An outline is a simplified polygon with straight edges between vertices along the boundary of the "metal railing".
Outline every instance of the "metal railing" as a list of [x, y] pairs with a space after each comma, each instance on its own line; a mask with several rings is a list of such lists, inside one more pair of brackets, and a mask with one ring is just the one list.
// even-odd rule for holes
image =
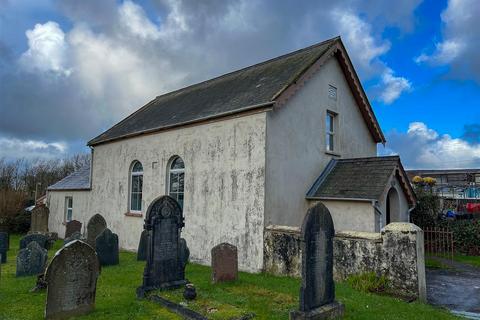
[[432, 255], [438, 255], [453, 260], [454, 252], [454, 241], [453, 232], [446, 228], [435, 227], [431, 228], [424, 228], [424, 239], [425, 253]]

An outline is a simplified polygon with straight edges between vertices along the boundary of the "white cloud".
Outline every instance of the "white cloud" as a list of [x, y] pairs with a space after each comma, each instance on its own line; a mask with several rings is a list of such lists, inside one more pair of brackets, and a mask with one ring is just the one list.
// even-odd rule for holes
[[380, 100], [386, 104], [390, 104], [400, 97], [403, 92], [410, 90], [412, 86], [410, 81], [403, 77], [398, 77], [394, 76], [393, 70], [387, 67], [382, 76], [382, 80], [381, 80], [383, 87], [382, 91], [380, 94]]
[[44, 24], [36, 24], [34, 28], [26, 31], [29, 48], [21, 57], [20, 62], [23, 68], [30, 71], [51, 71], [62, 74], [68, 75], [70, 72], [66, 67], [66, 54], [67, 46], [65, 42], [65, 34], [56, 22], [49, 21]]
[[387, 136], [387, 148], [381, 151], [382, 154], [400, 154], [406, 167], [413, 169], [418, 168], [427, 169], [470, 168], [480, 166], [480, 144], [474, 144], [460, 138], [454, 138], [447, 134], [440, 135], [438, 132], [430, 128], [423, 122], [414, 122], [410, 124], [406, 133], [390, 132]]
[[26, 158], [30, 159], [37, 158], [52, 158], [65, 155], [68, 149], [66, 143], [62, 142], [48, 142], [37, 140], [25, 140], [14, 138], [0, 137], [0, 158], [4, 157], [11, 158]]
[[139, 37], [143, 39], [152, 40], [157, 40], [160, 36], [160, 32], [157, 26], [150, 21], [147, 17], [142, 7], [128, 0], [119, 6], [119, 19], [120, 23], [126, 27], [132, 34]]

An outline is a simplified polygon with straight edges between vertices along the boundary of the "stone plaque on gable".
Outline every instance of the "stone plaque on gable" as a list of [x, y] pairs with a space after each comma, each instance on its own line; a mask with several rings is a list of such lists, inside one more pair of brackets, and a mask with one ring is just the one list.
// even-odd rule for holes
[[35, 234], [29, 234], [25, 236], [20, 239], [20, 249], [22, 249], [26, 248], [29, 243], [33, 241], [37, 242], [40, 246], [42, 248], [47, 248], [47, 243], [48, 239], [46, 235], [38, 233], [33, 233]]
[[0, 254], [1, 256], [0, 263], [6, 263], [7, 259], [7, 252], [9, 248], [9, 234], [5, 232], [0, 232]]
[[95, 249], [101, 265], [103, 266], [110, 265], [117, 265], [119, 262], [119, 249], [118, 238], [117, 234], [111, 232], [111, 229], [105, 228], [96, 239], [95, 245]]
[[185, 268], [188, 258], [188, 250], [186, 246], [186, 242], [182, 242], [180, 236], [181, 229], [184, 225], [184, 220], [181, 207], [176, 200], [168, 196], [163, 196], [153, 201], [147, 211], [145, 222], [144, 229], [148, 231], [148, 245], [147, 260], [144, 272], [143, 283], [141, 287], [137, 289], [137, 296], [143, 297], [146, 291], [154, 289], [165, 289], [178, 287], [186, 284], [185, 275]]
[[301, 244], [302, 250], [302, 282], [300, 292], [300, 302], [299, 311], [293, 311], [290, 315], [290, 319], [328, 319], [343, 316], [344, 306], [335, 301], [335, 290], [333, 278], [333, 238], [335, 234], [333, 222], [330, 214], [327, 208], [321, 203], [317, 203], [315, 206], [309, 209], [304, 219], [301, 232], [302, 240]]
[[137, 252], [137, 261], [145, 261], [147, 257], [148, 233], [148, 231], [147, 230], [143, 230], [141, 234]]
[[31, 241], [26, 248], [20, 250], [17, 256], [16, 277], [29, 276], [41, 274], [44, 272], [46, 265], [48, 256], [46, 249], [41, 247], [36, 241]]
[[91, 245], [93, 247], [95, 247], [95, 243], [97, 236], [101, 234], [103, 230], [107, 228], [107, 224], [104, 218], [99, 214], [95, 214], [95, 215], [91, 217], [87, 224], [87, 235], [86, 239], [87, 243]]
[[31, 224], [30, 231], [33, 232], [47, 233], [48, 232], [48, 228], [49, 210], [45, 205], [38, 205], [40, 206], [35, 206], [35, 207], [31, 212]]
[[228, 243], [222, 243], [212, 248], [211, 253], [212, 277], [212, 282], [216, 283], [236, 280], [238, 276], [238, 258], [237, 247], [234, 246]]
[[80, 232], [81, 234], [82, 228], [82, 223], [76, 220], [72, 220], [68, 222], [67, 221], [66, 226], [65, 234], [64, 238], [68, 238], [75, 232]]
[[100, 272], [100, 267], [98, 259], [94, 249], [84, 242], [76, 240], [70, 243], [58, 251], [46, 270], [45, 277], [48, 284], [45, 314], [47, 319], [63, 319], [88, 313], [94, 309], [95, 301], [97, 279]]

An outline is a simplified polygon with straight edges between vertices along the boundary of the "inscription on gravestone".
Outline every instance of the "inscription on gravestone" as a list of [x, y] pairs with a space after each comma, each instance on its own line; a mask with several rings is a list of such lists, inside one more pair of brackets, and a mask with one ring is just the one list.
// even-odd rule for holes
[[72, 220], [68, 222], [67, 221], [66, 226], [65, 234], [64, 238], [68, 238], [75, 232], [80, 232], [81, 234], [82, 228], [82, 223], [76, 220]]
[[181, 207], [174, 199], [168, 196], [162, 196], [152, 202], [147, 211], [144, 228], [148, 233], [148, 242], [147, 261], [144, 272], [143, 283], [141, 287], [137, 289], [137, 295], [142, 298], [147, 291], [154, 289], [165, 289], [178, 287], [186, 284], [185, 275], [185, 268], [188, 258], [188, 249], [185, 242], [181, 242], [180, 233], [181, 229], [184, 225], [184, 220]]
[[16, 277], [29, 276], [41, 274], [44, 272], [46, 265], [48, 256], [47, 255], [47, 250], [39, 246], [38, 242], [32, 241], [25, 248], [20, 250], [17, 256]]
[[7, 252], [9, 244], [9, 237], [8, 233], [4, 232], [0, 232], [0, 254], [1, 256], [0, 263], [6, 263], [7, 259]]
[[212, 282], [216, 283], [236, 280], [238, 276], [238, 258], [237, 247], [234, 246], [228, 243], [222, 243], [212, 248], [211, 252], [212, 268]]
[[48, 232], [48, 228], [49, 210], [45, 205], [41, 205], [39, 206], [35, 206], [35, 207], [31, 212], [31, 226], [30, 231], [33, 232], [37, 232], [46, 233]]
[[141, 234], [137, 252], [137, 261], [145, 261], [147, 256], [148, 236], [148, 232], [147, 230], [143, 230]]
[[94, 309], [95, 301], [97, 279], [100, 271], [100, 267], [98, 259], [94, 249], [84, 242], [76, 240], [70, 243], [58, 251], [48, 267], [45, 274], [45, 278], [48, 284], [45, 314], [47, 319], [63, 319], [88, 313]]
[[343, 315], [344, 306], [335, 301], [335, 290], [333, 278], [333, 238], [335, 234], [333, 222], [330, 214], [327, 208], [321, 203], [317, 203], [315, 206], [309, 209], [304, 219], [301, 232], [302, 238], [302, 283], [300, 291], [300, 302], [299, 311], [294, 311], [290, 313], [290, 319], [325, 319], [338, 317]]
[[117, 234], [111, 232], [111, 230], [106, 227], [96, 239], [95, 247], [101, 266], [112, 265], [117, 265], [119, 262], [119, 249], [118, 238]]
[[104, 218], [99, 214], [94, 214], [96, 215], [92, 216], [87, 224], [87, 243], [91, 245], [93, 247], [95, 247], [95, 243], [97, 236], [101, 234], [104, 229], [107, 228], [107, 224]]
[[46, 235], [37, 233], [33, 234], [29, 234], [21, 238], [20, 243], [20, 249], [22, 249], [26, 248], [29, 243], [33, 241], [37, 242], [42, 248], [47, 248], [47, 243], [48, 239]]

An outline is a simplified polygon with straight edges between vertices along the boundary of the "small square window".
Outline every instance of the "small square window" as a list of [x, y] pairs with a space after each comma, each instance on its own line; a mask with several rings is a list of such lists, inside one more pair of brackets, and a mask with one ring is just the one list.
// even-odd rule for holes
[[329, 98], [333, 100], [337, 100], [337, 88], [331, 85], [329, 85], [328, 92], [328, 94]]

